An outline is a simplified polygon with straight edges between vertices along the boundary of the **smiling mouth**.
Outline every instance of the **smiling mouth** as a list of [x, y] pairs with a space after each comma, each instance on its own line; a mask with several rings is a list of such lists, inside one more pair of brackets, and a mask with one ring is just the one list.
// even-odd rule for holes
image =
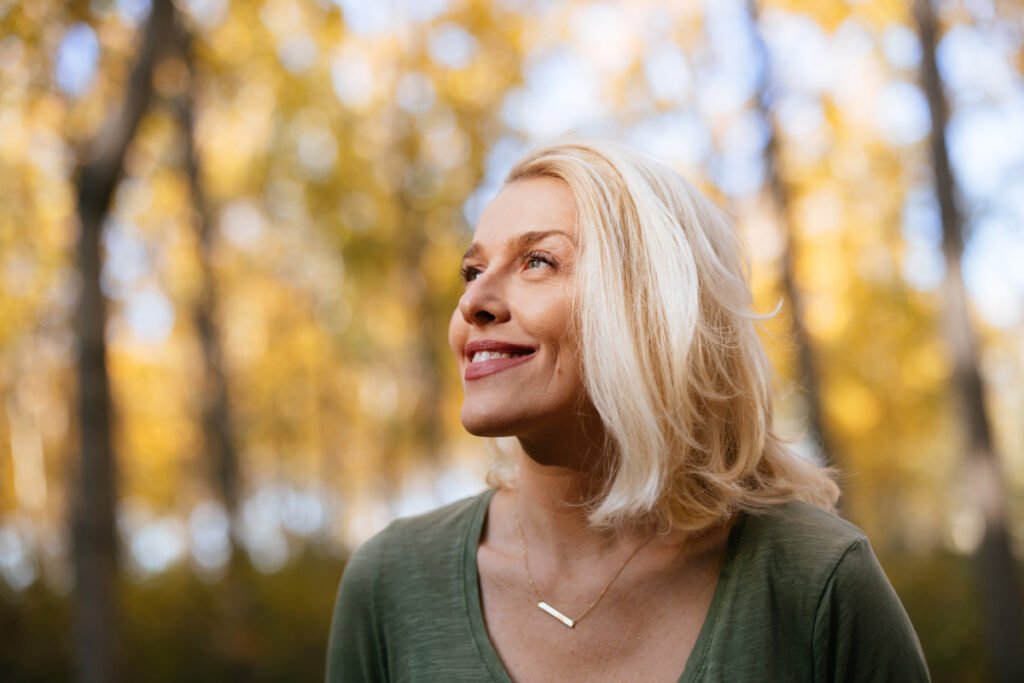
[[466, 367], [464, 375], [464, 380], [473, 380], [492, 375], [522, 364], [533, 358], [535, 354], [535, 350], [524, 350], [520, 352], [509, 352], [479, 351], [474, 353], [470, 362]]
[[488, 360], [513, 358], [532, 354], [534, 351], [524, 349], [523, 351], [511, 352], [483, 351], [478, 351], [474, 353], [471, 359], [471, 363], [483, 362]]

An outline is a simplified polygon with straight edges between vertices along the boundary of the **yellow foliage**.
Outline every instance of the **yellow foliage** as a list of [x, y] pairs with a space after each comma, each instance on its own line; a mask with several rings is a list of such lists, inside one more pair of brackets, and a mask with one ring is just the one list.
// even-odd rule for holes
[[949, 378], [952, 370], [949, 359], [942, 345], [935, 339], [916, 346], [910, 350], [899, 366], [900, 375], [898, 384], [910, 391], [933, 391]]
[[863, 385], [852, 379], [844, 378], [830, 383], [828, 390], [828, 400], [827, 405], [830, 422], [838, 426], [841, 431], [849, 437], [854, 438], [875, 428], [879, 423], [881, 416], [881, 408], [877, 397]]
[[[667, 110], [648, 84], [646, 35], [628, 34], [620, 43], [634, 61], [617, 72], [574, 23], [590, 6], [576, 1], [524, 17], [483, 0], [451, 4], [442, 17], [419, 24], [394, 23], [373, 34], [356, 34], [336, 5], [276, 1], [227, 3], [225, 19], [213, 26], [195, 22], [195, 73], [183, 80], [184, 60], [161, 66], [159, 95], [131, 147], [111, 217], [141, 245], [142, 254], [106, 254], [136, 273], [111, 292], [111, 362], [125, 494], [178, 508], [209, 480], [198, 409], [207, 380], [196, 325], [196, 305], [212, 292], [244, 477], [249, 481], [325, 479], [339, 490], [396, 488], [429, 449], [470, 451], [478, 447], [459, 436], [460, 384], [444, 338], [447, 321], [459, 293], [458, 258], [467, 240], [462, 202], [482, 183], [500, 180], [499, 138], [508, 150], [534, 141], [503, 108], [512, 88], [550, 88], [533, 68], [562, 47], [602, 74], [595, 86], [612, 106], [609, 114], [588, 111], [590, 129], [628, 139], [634, 126]], [[868, 38], [829, 83], [797, 84], [798, 95], [825, 113], [814, 134], [784, 134], [779, 141], [789, 225], [777, 216], [769, 192], [732, 194], [713, 172], [735, 145], [728, 140], [754, 103], [750, 83], [723, 83], [701, 5], [634, 2], [622, 10], [629, 26], [651, 24], [653, 38], [683, 47], [695, 97], [671, 111], [696, 116], [711, 138], [711, 151], [690, 168], [693, 182], [722, 202], [731, 200], [751, 243], [756, 311], [771, 311], [780, 299], [785, 229], [791, 229], [796, 284], [821, 377], [826, 422], [835, 429], [844, 465], [864, 491], [885, 490], [915, 472], [915, 509], [942, 498], [938, 487], [955, 457], [948, 401], [949, 359], [938, 340], [937, 302], [932, 294], [912, 292], [901, 276], [903, 208], [909, 188], [921, 184], [922, 145], [892, 146], [879, 133], [879, 100], [896, 74], [885, 53], [883, 30], [908, 21], [906, 4], [891, 0], [843, 4], [779, 0], [760, 4], [761, 11], [794, 13], [816, 24], [827, 42], [848, 24]], [[76, 225], [74, 169], [121, 100], [137, 47], [135, 30], [112, 9], [79, 8], [73, 18], [59, 2], [16, 3], [0, 19], [0, 131], [0, 352], [0, 399], [6, 400], [24, 372], [48, 372], [54, 393], [71, 406], [72, 364], [56, 354], [25, 367], [11, 359], [40, 336], [72, 340]], [[807, 414], [792, 326], [792, 302], [760, 328], [781, 383], [780, 420], [799, 432]], [[101, 42], [94, 87], [77, 99], [53, 85], [55, 50], [70, 22], [85, 20]], [[186, 81], [193, 84], [196, 143], [214, 248], [202, 264], [184, 158], [177, 97]], [[156, 342], [136, 339], [123, 310], [143, 288], [166, 294], [175, 319], [168, 337]], [[434, 30], [443, 23], [457, 24], [473, 36], [473, 56], [463, 66], [447, 67], [431, 53]], [[1019, 452], [1021, 399], [1011, 386], [992, 382], [1000, 442]], [[414, 71], [433, 88], [433, 104], [419, 112], [398, 97], [399, 82]], [[308, 69], [288, 70], [281, 53], [298, 34], [307, 34], [314, 53]], [[73, 428], [43, 436], [47, 459], [76, 453]], [[365, 96], [340, 90], [333, 77], [349, 66], [366, 71]], [[0, 419], [0, 474], [9, 471], [10, 434]], [[321, 151], [329, 147], [322, 173], [310, 173], [302, 158]], [[999, 330], [984, 342], [993, 349], [1008, 333]], [[791, 82], [776, 78], [780, 104]], [[746, 156], [761, 154], [755, 140], [747, 140]], [[204, 292], [204, 266], [217, 287]]]
[[808, 294], [804, 299], [804, 321], [808, 329], [817, 341], [824, 344], [830, 344], [839, 340], [847, 330], [850, 320], [851, 311], [843, 302], [837, 301], [837, 297], [826, 294]]

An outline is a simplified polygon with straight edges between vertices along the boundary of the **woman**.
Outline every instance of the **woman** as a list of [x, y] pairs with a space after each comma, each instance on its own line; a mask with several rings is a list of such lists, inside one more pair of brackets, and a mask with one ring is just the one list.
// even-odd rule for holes
[[832, 513], [839, 491], [827, 472], [794, 455], [773, 432], [768, 364], [752, 323], [751, 298], [734, 229], [724, 215], [670, 169], [623, 146], [568, 142], [532, 152], [514, 167], [502, 191], [484, 212], [462, 264], [465, 289], [450, 322], [449, 339], [464, 381], [463, 425], [477, 436], [514, 438], [485, 493], [422, 516], [397, 521], [358, 549], [344, 572], [332, 628], [327, 679], [337, 681], [924, 681], [929, 676], [913, 628], [861, 532]]

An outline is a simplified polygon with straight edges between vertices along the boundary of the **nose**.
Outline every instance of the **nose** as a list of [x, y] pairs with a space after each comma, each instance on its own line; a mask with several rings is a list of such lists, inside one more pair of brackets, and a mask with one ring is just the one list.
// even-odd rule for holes
[[469, 283], [465, 292], [459, 300], [458, 307], [463, 318], [469, 325], [483, 326], [494, 323], [508, 321], [510, 313], [502, 284], [497, 277], [482, 273]]

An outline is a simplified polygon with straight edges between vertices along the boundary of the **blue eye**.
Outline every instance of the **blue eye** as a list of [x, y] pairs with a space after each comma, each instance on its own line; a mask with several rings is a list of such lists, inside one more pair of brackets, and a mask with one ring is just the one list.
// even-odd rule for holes
[[555, 267], [554, 260], [546, 255], [538, 253], [530, 253], [525, 256], [525, 262], [527, 269], [534, 269], [542, 267]]

